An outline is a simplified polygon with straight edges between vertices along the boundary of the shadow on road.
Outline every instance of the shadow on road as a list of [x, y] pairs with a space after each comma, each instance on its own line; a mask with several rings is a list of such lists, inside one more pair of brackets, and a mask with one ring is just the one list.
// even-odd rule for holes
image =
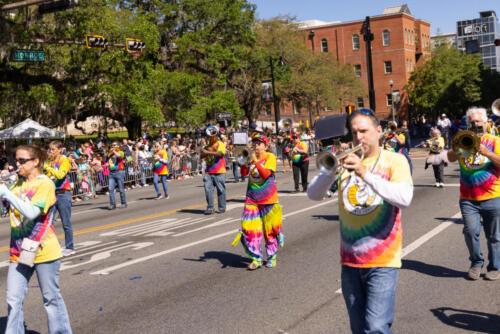
[[[6, 326], [7, 322], [7, 317], [0, 317], [0, 331], [1, 333], [5, 333]], [[39, 334], [41, 333], [37, 331], [29, 330], [27, 329], [26, 324], [24, 324], [25, 330], [25, 334]]]
[[179, 210], [178, 213], [183, 213], [200, 214], [204, 214], [205, 210], [206, 209], [181, 209], [183, 210]]
[[465, 278], [466, 274], [465, 272], [453, 270], [442, 266], [424, 263], [419, 261], [403, 259], [402, 262], [402, 269], [411, 270], [431, 276], [438, 277], [461, 277]]
[[442, 307], [429, 310], [442, 322], [447, 325], [477, 333], [499, 333], [500, 323], [500, 316], [481, 312], [464, 310], [446, 307]]
[[198, 259], [193, 259], [185, 258], [183, 259], [187, 261], [200, 262], [206, 262], [207, 260], [214, 259], [218, 260], [221, 264], [221, 268], [231, 267], [238, 268], [246, 268], [249, 263], [251, 262], [249, 258], [243, 257], [237, 254], [226, 252], [211, 251], [206, 253]]
[[463, 220], [460, 218], [441, 217], [437, 217], [436, 220], [441, 221], [448, 221], [452, 222], [456, 224], [463, 224]]
[[337, 221], [339, 220], [339, 216], [337, 215], [314, 215], [311, 217], [317, 220], [324, 220], [333, 221]]

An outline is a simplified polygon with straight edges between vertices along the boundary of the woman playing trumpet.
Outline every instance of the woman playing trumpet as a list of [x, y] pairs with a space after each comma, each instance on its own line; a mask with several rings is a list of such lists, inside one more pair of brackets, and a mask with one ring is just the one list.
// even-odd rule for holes
[[276, 183], [274, 174], [276, 170], [276, 158], [274, 154], [266, 151], [269, 144], [268, 138], [261, 134], [257, 133], [252, 136], [252, 144], [254, 149], [250, 154], [250, 159], [249, 178], [244, 209], [242, 217], [242, 229], [238, 236], [243, 236], [241, 240], [246, 253], [249, 255], [252, 260], [248, 267], [249, 270], [254, 270], [262, 266], [263, 258], [260, 243], [264, 233], [265, 244], [267, 259], [266, 267], [271, 268], [276, 267], [276, 255], [279, 247], [283, 247], [282, 222], [282, 212], [278, 200]]
[[426, 160], [425, 169], [427, 169], [428, 165], [432, 165], [436, 182], [434, 187], [444, 187], [443, 178], [445, 161], [441, 154], [443, 149], [445, 145], [444, 139], [441, 135], [440, 130], [434, 127], [430, 130], [431, 138], [421, 144], [424, 147], [429, 147], [429, 153]]

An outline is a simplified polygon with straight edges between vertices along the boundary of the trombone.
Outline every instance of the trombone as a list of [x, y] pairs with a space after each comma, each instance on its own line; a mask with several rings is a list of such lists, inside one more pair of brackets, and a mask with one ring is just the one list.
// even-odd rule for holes
[[360, 144], [339, 154], [335, 155], [330, 152], [320, 152], [317, 156], [316, 161], [316, 165], [320, 172], [321, 173], [332, 173], [337, 174], [342, 173], [344, 169], [341, 165], [343, 159], [345, 159], [348, 155], [352, 153], [361, 154], [360, 157], [361, 161], [364, 157], [364, 150], [361, 142]]
[[246, 146], [237, 146], [236, 148], [235, 146], [233, 153], [235, 157], [236, 162], [240, 165], [249, 165], [251, 162], [251, 157], [253, 153], [253, 151], [250, 147]]

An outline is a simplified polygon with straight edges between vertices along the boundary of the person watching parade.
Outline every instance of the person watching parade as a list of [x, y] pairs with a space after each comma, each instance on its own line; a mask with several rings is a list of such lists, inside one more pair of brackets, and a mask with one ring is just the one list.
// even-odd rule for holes
[[153, 146], [154, 153], [153, 158], [153, 182], [157, 196], [154, 198], [158, 200], [163, 198], [159, 186], [159, 179], [161, 179], [163, 189], [164, 193], [164, 198], [169, 199], [167, 183], [168, 169], [168, 155], [167, 153], [160, 143], [156, 142]]
[[294, 184], [294, 188], [295, 192], [299, 192], [299, 176], [302, 186], [302, 191], [307, 192], [308, 182], [309, 156], [308, 151], [308, 147], [306, 143], [300, 140], [299, 134], [293, 134], [294, 138], [292, 142], [292, 147], [291, 153], [292, 165]]
[[261, 243], [262, 235], [264, 235], [265, 245], [267, 257], [266, 267], [271, 268], [276, 267], [276, 259], [278, 248], [284, 246], [284, 237], [282, 233], [282, 211], [278, 198], [275, 175], [277, 165], [276, 156], [272, 153], [267, 151], [269, 144], [268, 137], [259, 133], [255, 133], [252, 137], [252, 142], [253, 150], [249, 159], [249, 178], [243, 214], [241, 220], [242, 224], [242, 228], [239, 234], [245, 251], [252, 261], [248, 266], [248, 270], [254, 270], [262, 266], [263, 262], [263, 257], [261, 249]]
[[18, 146], [15, 152], [16, 162], [20, 177], [15, 185], [9, 190], [4, 184], [0, 184], [0, 197], [9, 210], [11, 231], [9, 267], [6, 280], [7, 290], [6, 297], [8, 308], [8, 313], [5, 328], [5, 333], [24, 333], [25, 329], [23, 303], [28, 291], [28, 284], [34, 272], [36, 271], [47, 317], [49, 333], [62, 333], [67, 334], [72, 332], [67, 310], [59, 288], [59, 272], [63, 255], [53, 225], [56, 207], [56, 196], [54, 183], [43, 173], [43, 167], [47, 157], [45, 150], [33, 145]]
[[120, 208], [127, 208], [125, 189], [124, 184], [125, 171], [124, 170], [124, 164], [125, 154], [120, 147], [119, 142], [116, 141], [112, 143], [110, 152], [108, 154], [107, 161], [109, 165], [109, 196], [110, 204], [108, 208], [111, 210], [116, 209], [115, 190], [117, 184], [120, 195], [121, 204]]
[[68, 256], [74, 254], [74, 248], [73, 233], [71, 219], [72, 198], [71, 191], [72, 191], [68, 173], [70, 172], [71, 166], [68, 158], [62, 155], [62, 143], [59, 141], [52, 141], [49, 145], [49, 158], [44, 167], [46, 175], [54, 182], [56, 198], [55, 208], [59, 212], [65, 236], [65, 246], [62, 250], [63, 256]]
[[[481, 227], [484, 231], [488, 250], [488, 260], [487, 271], [485, 275], [485, 280], [498, 280], [500, 276], [500, 171], [500, 138], [486, 132], [487, 124], [487, 114], [484, 108], [473, 107], [468, 109], [466, 116], [467, 127], [473, 131], [478, 138], [476, 140], [480, 141], [478, 152], [463, 149], [454, 144], [448, 152], [448, 161], [453, 162], [458, 160], [460, 169], [460, 197], [459, 204], [463, 219], [464, 225], [463, 231], [465, 242], [469, 252], [470, 267], [467, 274], [468, 278], [472, 280], [479, 280], [485, 260], [481, 248], [480, 239]], [[455, 136], [454, 141], [460, 135], [459, 131]]]
[[353, 333], [391, 333], [390, 329], [394, 317], [396, 286], [401, 265], [402, 239], [402, 230], [401, 209], [409, 206], [413, 196], [413, 184], [408, 163], [404, 156], [381, 148], [379, 142], [382, 132], [379, 122], [371, 110], [361, 109], [352, 113], [349, 120], [351, 127], [355, 146], [362, 145], [363, 159], [353, 153], [347, 155], [341, 163], [343, 168], [338, 174], [336, 170], [322, 170], [310, 183], [308, 189], [308, 197], [313, 200], [322, 200], [335, 180], [339, 191], [338, 202], [341, 242], [340, 251], [342, 267], [341, 274], [342, 290], [350, 321], [350, 326]]
[[406, 138], [404, 134], [404, 130], [397, 128], [397, 123], [394, 121], [389, 121], [387, 125], [386, 131], [384, 131], [382, 140], [383, 144], [383, 148], [391, 152], [394, 152], [402, 154], [405, 156], [410, 167], [410, 173], [412, 173], [412, 163], [405, 146], [406, 144]]
[[226, 189], [225, 185], [226, 175], [226, 164], [225, 157], [226, 149], [224, 143], [218, 139], [218, 128], [214, 126], [209, 126], [206, 131], [209, 136], [209, 139], [207, 147], [201, 149], [201, 157], [205, 159], [206, 163], [206, 167], [205, 174], [203, 178], [205, 194], [206, 195], [207, 207], [205, 214], [209, 215], [214, 213], [214, 203], [213, 192], [215, 187], [217, 191], [218, 205], [218, 209], [217, 213], [224, 213], [226, 209]]

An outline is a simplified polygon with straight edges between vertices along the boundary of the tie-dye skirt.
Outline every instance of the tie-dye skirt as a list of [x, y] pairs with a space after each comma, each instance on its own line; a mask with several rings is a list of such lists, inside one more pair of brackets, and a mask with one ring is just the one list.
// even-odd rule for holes
[[279, 203], [271, 204], [255, 204], [245, 203], [242, 219], [242, 236], [241, 240], [246, 253], [253, 259], [262, 260], [261, 240], [264, 231], [265, 246], [268, 259], [276, 254], [279, 246], [283, 243], [282, 224], [282, 210]]

